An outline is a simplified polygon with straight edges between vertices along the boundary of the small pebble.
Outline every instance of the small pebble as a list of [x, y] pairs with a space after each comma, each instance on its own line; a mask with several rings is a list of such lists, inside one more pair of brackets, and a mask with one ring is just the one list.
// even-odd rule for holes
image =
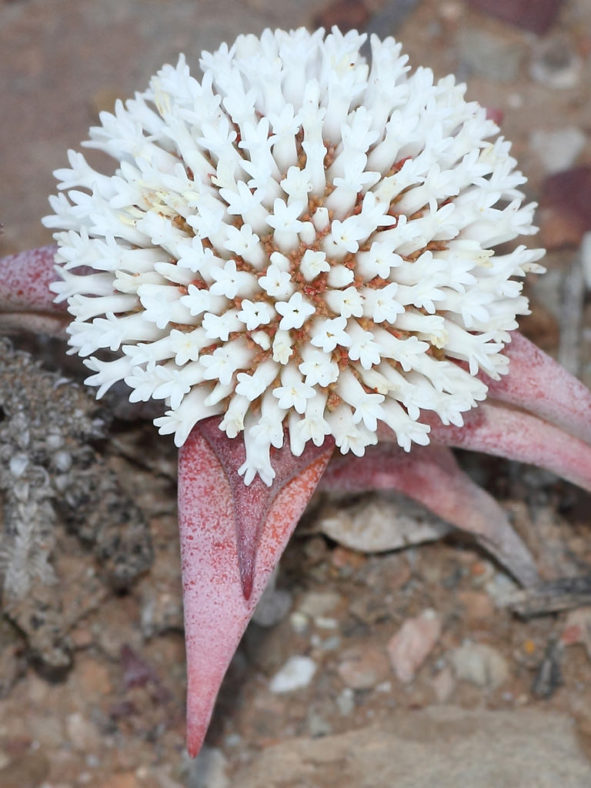
[[338, 621], [334, 618], [319, 616], [314, 619], [314, 622], [317, 627], [321, 629], [338, 629]]
[[502, 654], [495, 649], [485, 644], [468, 643], [452, 651], [450, 655], [450, 660], [457, 678], [470, 682], [481, 688], [495, 689], [503, 684], [507, 679], [509, 675], [508, 663]]
[[455, 678], [453, 672], [449, 666], [446, 666], [435, 675], [431, 681], [431, 684], [435, 693], [438, 703], [444, 703], [448, 701], [452, 695], [456, 684]]
[[100, 746], [100, 737], [99, 732], [95, 725], [84, 717], [81, 713], [76, 712], [69, 715], [66, 720], [66, 726], [67, 736], [70, 742], [75, 749], [81, 752], [97, 751]]
[[337, 669], [338, 674], [347, 687], [357, 690], [369, 690], [387, 678], [390, 669], [388, 660], [382, 651], [370, 645], [349, 649], [343, 654], [343, 658]]
[[341, 646], [342, 639], [338, 635], [334, 635], [321, 641], [318, 645], [319, 649], [325, 652], [330, 651], [334, 651], [338, 650]]
[[286, 617], [291, 607], [292, 603], [291, 594], [286, 590], [272, 588], [269, 593], [265, 590], [253, 614], [252, 619], [256, 624], [262, 627], [269, 628], [275, 626]]
[[313, 738], [330, 735], [333, 731], [333, 727], [326, 719], [313, 709], [310, 710], [307, 716], [307, 720], [309, 735]]
[[450, 531], [449, 525], [410, 499], [391, 500], [377, 499], [354, 504], [336, 510], [329, 508], [325, 515], [319, 518], [317, 526], [325, 535], [338, 542], [340, 546], [331, 553], [332, 563], [339, 568], [358, 569], [365, 565], [367, 560], [363, 554], [388, 551], [403, 548], [426, 541], [432, 541], [440, 538]]
[[219, 748], [204, 746], [199, 753], [198, 757], [193, 760], [186, 755], [183, 767], [186, 788], [230, 788], [230, 781], [226, 774], [227, 760]]
[[293, 630], [297, 634], [303, 634], [308, 629], [309, 623], [309, 617], [299, 611], [295, 611], [290, 615], [289, 620], [290, 624]]
[[576, 87], [580, 81], [582, 70], [582, 62], [577, 54], [571, 39], [561, 35], [539, 41], [535, 47], [530, 67], [530, 75], [537, 82], [547, 87], [562, 90]]
[[525, 49], [523, 45], [507, 42], [506, 39], [479, 29], [462, 27], [458, 33], [457, 48], [461, 69], [483, 77], [488, 80], [499, 82], [514, 82], [517, 77], [521, 62], [525, 54]]
[[530, 145], [540, 159], [547, 174], [552, 174], [567, 169], [573, 165], [579, 155], [586, 145], [586, 134], [580, 129], [573, 126], [566, 126], [560, 129], [549, 131], [538, 129], [531, 134]]
[[546, 33], [556, 21], [563, 0], [470, 0], [471, 5], [485, 13], [503, 20], [523, 29], [539, 34]]
[[344, 32], [354, 29], [363, 29], [369, 18], [369, 11], [365, 3], [361, 0], [336, 0], [324, 7], [314, 19], [314, 23], [316, 27], [324, 27], [330, 29], [333, 25], [337, 25]]
[[317, 669], [317, 665], [315, 661], [309, 657], [296, 655], [291, 657], [285, 664], [273, 677], [270, 682], [269, 687], [272, 692], [279, 694], [293, 691], [308, 686]]
[[297, 612], [311, 618], [323, 617], [334, 610], [338, 606], [341, 601], [341, 596], [335, 592], [316, 592], [312, 591], [306, 593], [300, 600], [297, 606]]
[[353, 690], [349, 687], [345, 687], [337, 697], [336, 700], [336, 704], [339, 711], [342, 716], [347, 716], [355, 709], [355, 698]]
[[477, 561], [471, 565], [470, 570], [471, 581], [473, 586], [478, 587], [484, 586], [495, 574], [495, 569], [491, 563], [487, 561]]
[[502, 572], [496, 572], [490, 580], [485, 584], [484, 589], [495, 605], [501, 607], [508, 596], [512, 593], [516, 591], [518, 587], [515, 581], [506, 574]]
[[560, 640], [563, 644], [567, 646], [580, 644], [584, 646], [590, 659], [591, 659], [591, 607], [583, 607], [575, 610], [570, 611], [566, 619]]
[[494, 615], [495, 609], [494, 605], [491, 599], [487, 594], [480, 591], [458, 591], [457, 597], [463, 607], [464, 617], [468, 623], [476, 623], [489, 619]]
[[399, 680], [404, 683], [412, 682], [416, 673], [436, 644], [441, 634], [441, 620], [435, 610], [427, 609], [418, 616], [405, 621], [400, 629], [391, 639], [388, 644], [387, 649], [392, 667]]
[[579, 165], [547, 177], [542, 184], [540, 204], [540, 212], [542, 240], [547, 248], [555, 249], [567, 246], [579, 246], [585, 234], [591, 230], [591, 212], [589, 208], [591, 197], [591, 165]]

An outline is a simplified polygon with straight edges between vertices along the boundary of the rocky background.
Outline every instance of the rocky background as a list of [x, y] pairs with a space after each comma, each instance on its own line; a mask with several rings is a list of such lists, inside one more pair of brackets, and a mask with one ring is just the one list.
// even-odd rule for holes
[[[591, 785], [591, 610], [587, 578], [591, 572], [591, 498], [542, 471], [464, 453], [458, 459], [504, 505], [547, 576], [583, 577], [579, 605], [565, 612], [526, 617], [514, 615], [515, 586], [503, 568], [416, 505], [393, 495], [315, 499], [288, 549], [277, 578], [246, 635], [223, 688], [204, 752], [194, 763], [184, 755], [184, 662], [175, 496], [175, 449], [115, 396], [99, 405], [79, 384], [84, 370], [55, 340], [17, 337], [0, 341], [0, 573], [4, 586], [0, 624], [0, 785], [4, 788], [206, 788], [278, 786], [505, 786], [509, 788]], [[0, 0], [0, 185], [1, 255], [51, 242], [40, 222], [54, 186], [51, 170], [65, 165], [66, 148], [77, 147], [101, 110], [145, 87], [151, 74], [183, 50], [190, 59], [241, 32], [259, 33], [265, 27], [339, 25], [399, 37], [415, 65], [430, 65], [439, 77], [453, 71], [468, 84], [468, 94], [493, 112], [529, 180], [528, 195], [540, 203], [538, 218], [549, 273], [527, 284], [534, 311], [522, 324], [525, 333], [591, 386], [591, 4], [577, 0], [272, 0]]]

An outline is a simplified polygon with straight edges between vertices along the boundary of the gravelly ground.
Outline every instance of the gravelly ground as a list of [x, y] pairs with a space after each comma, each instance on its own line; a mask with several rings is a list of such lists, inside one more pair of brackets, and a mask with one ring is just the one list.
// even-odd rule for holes
[[[117, 422], [101, 451], [150, 524], [155, 557], [151, 571], [122, 596], [96, 584], [94, 558], [69, 534], [59, 531], [54, 563], [64, 589], [64, 616], [79, 598], [95, 594], [69, 632], [74, 647], [74, 668], [52, 683], [27, 664], [25, 642], [4, 623], [0, 629], [0, 672], [5, 696], [0, 702], [0, 786], [107, 786], [111, 788], [246, 785], [396, 785], [384, 766], [379, 777], [360, 776], [368, 763], [364, 733], [359, 734], [358, 762], [349, 732], [370, 727], [374, 746], [389, 746], [392, 717], [406, 711], [411, 741], [422, 735], [438, 758], [448, 746], [417, 712], [443, 704], [474, 711], [487, 731], [489, 709], [510, 712], [533, 732], [531, 741], [524, 737], [521, 770], [502, 772], [503, 764], [517, 764], [513, 735], [495, 750], [497, 773], [485, 766], [454, 784], [540, 786], [558, 759], [560, 785], [591, 785], [591, 769], [584, 754], [591, 751], [590, 641], [568, 645], [591, 625], [590, 610], [520, 621], [498, 606], [499, 597], [511, 587], [508, 577], [468, 543], [454, 539], [369, 557], [343, 548], [316, 532], [323, 516], [370, 516], [395, 517], [407, 504], [376, 496], [338, 503], [319, 500], [285, 554], [278, 582], [291, 606], [274, 627], [252, 625], [230, 671], [208, 739], [208, 753], [196, 767], [183, 756], [184, 668], [176, 532], [174, 451], [144, 423]], [[467, 2], [342, 3], [335, 10], [321, 0], [167, 2], [156, 0], [5, 0], [0, 6], [2, 182], [0, 186], [1, 254], [50, 241], [40, 223], [53, 182], [51, 171], [65, 163], [65, 149], [78, 145], [100, 110], [140, 88], [164, 61], [210, 49], [242, 32], [346, 19], [401, 38], [413, 64], [431, 65], [439, 76], [452, 71], [468, 82], [468, 94], [504, 117], [501, 125], [529, 179], [528, 195], [539, 200], [550, 172], [591, 164], [591, 7], [583, 0], [568, 1], [543, 37], [475, 10]], [[545, 474], [506, 463], [463, 455], [461, 461], [505, 506], [546, 572], [582, 574], [591, 566], [589, 497]], [[543, 237], [550, 248], [547, 276], [529, 287], [536, 314], [524, 322], [525, 332], [547, 350], [570, 360], [575, 371], [591, 384], [591, 307], [580, 286], [565, 297], [565, 280], [577, 273], [581, 235], [548, 208], [539, 215]], [[388, 655], [388, 645], [403, 623], [433, 609], [440, 627], [424, 664], [410, 683], [398, 681]], [[270, 679], [295, 654], [311, 657], [317, 669], [308, 686], [287, 695], [271, 692]], [[419, 749], [404, 767], [410, 769], [407, 785], [431, 785]], [[548, 718], [554, 739], [535, 751], [536, 722]], [[307, 762], [293, 737], [325, 738]], [[474, 764], [484, 755], [485, 739], [456, 754]], [[457, 650], [464, 644], [489, 647], [469, 653], [462, 664]], [[62, 350], [42, 348], [54, 364]], [[542, 664], [555, 670], [545, 683]], [[476, 674], [465, 675], [470, 658]], [[568, 315], [581, 314], [574, 328]]]

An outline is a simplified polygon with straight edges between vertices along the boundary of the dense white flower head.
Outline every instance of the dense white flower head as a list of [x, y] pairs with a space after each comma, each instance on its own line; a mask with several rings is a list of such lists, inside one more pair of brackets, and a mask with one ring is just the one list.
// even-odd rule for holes
[[429, 428], [420, 421], [422, 410], [433, 410], [444, 423], [462, 424], [462, 413], [484, 398], [487, 388], [476, 376], [480, 369], [495, 379], [507, 371], [508, 361], [501, 351], [528, 305], [518, 277], [539, 269], [540, 249], [494, 250], [521, 234], [532, 234], [533, 204], [523, 206], [522, 177], [506, 143], [481, 106], [463, 99], [464, 89], [451, 75], [436, 82], [428, 68], [411, 73], [396, 41], [371, 38], [371, 65], [359, 54], [365, 35], [299, 31], [245, 35], [201, 57], [202, 80], [192, 77], [183, 55], [152, 78], [149, 89], [101, 116], [86, 145], [109, 154], [119, 162], [114, 175], [97, 173], [79, 153], [69, 152], [70, 168], [56, 171], [61, 194], [50, 199], [54, 214], [44, 221], [57, 230], [57, 300], [67, 299], [73, 319], [68, 342], [94, 373], [87, 381], [102, 393], [120, 379], [132, 387], [131, 400], [163, 399], [169, 410], [155, 422], [161, 433], [173, 433], [179, 447], [199, 420], [222, 413], [221, 427], [231, 439], [243, 433], [247, 459], [241, 470], [248, 485], [257, 473], [269, 485], [274, 477], [271, 447], [280, 448], [286, 439], [297, 456], [310, 439], [319, 446], [329, 434], [341, 451], [361, 455], [376, 439], [378, 421], [392, 429], [401, 447], [427, 443]]

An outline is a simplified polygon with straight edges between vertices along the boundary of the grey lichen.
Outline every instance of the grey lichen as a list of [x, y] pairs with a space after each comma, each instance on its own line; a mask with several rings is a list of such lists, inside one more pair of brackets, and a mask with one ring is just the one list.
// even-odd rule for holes
[[[60, 669], [68, 666], [72, 656], [67, 630], [104, 594], [104, 583], [117, 590], [125, 590], [152, 562], [152, 548], [145, 518], [130, 496], [124, 492], [114, 471], [95, 445], [104, 435], [109, 417], [83, 387], [44, 369], [23, 351], [16, 351], [7, 339], [0, 339], [0, 494], [2, 501], [2, 521], [0, 525], [0, 581], [4, 615], [24, 633], [32, 655], [47, 668]], [[60, 551], [68, 546], [69, 534], [76, 534], [80, 545], [90, 549], [93, 558], [85, 551], [81, 566], [86, 576], [85, 587], [76, 595], [63, 593], [72, 578], [60, 577]]]

